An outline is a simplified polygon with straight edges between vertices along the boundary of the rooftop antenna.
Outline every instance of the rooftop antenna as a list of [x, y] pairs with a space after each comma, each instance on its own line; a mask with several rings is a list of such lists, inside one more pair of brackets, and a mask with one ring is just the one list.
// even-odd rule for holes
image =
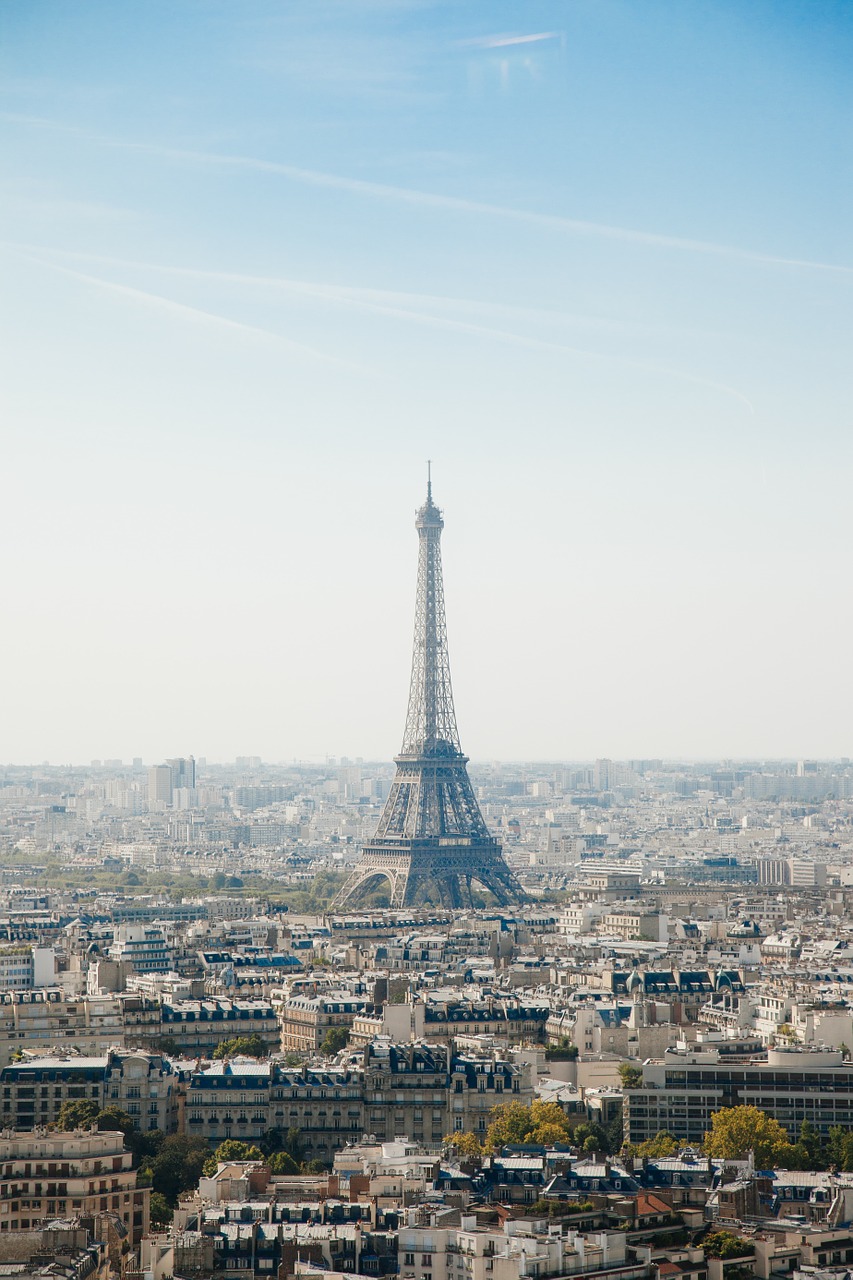
[[428, 485], [427, 500], [428, 504], [432, 504], [431, 479], [431, 460], [427, 459], [428, 475]]

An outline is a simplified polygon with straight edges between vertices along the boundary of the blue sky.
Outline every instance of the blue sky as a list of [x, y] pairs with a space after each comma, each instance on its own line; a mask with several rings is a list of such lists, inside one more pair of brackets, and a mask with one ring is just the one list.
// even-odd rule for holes
[[115, 3], [8, 0], [2, 9], [2, 438], [6, 480], [0, 526], [6, 552], [0, 760], [81, 760], [96, 756], [388, 757], [398, 748], [405, 709], [417, 546], [412, 521], [430, 455], [442, 507], [451, 654], [463, 746], [477, 758], [586, 758], [598, 755], [826, 755], [850, 753], [851, 336], [851, 9], [846, 3], [413, 2], [388, 0]]

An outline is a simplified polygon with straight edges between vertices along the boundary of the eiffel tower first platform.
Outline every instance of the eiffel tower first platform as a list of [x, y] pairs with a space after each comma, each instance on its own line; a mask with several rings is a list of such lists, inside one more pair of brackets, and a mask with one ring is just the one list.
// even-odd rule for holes
[[440, 544], [443, 521], [439, 508], [433, 502], [430, 478], [425, 503], [417, 512], [416, 525], [419, 537], [418, 575], [412, 671], [404, 740], [400, 754], [395, 758], [396, 774], [374, 838], [364, 845], [358, 864], [332, 904], [333, 910], [355, 905], [384, 880], [390, 885], [390, 907], [399, 908], [428, 903], [462, 908], [472, 904], [472, 883], [489, 890], [501, 905], [524, 900], [524, 895], [502, 856], [499, 842], [490, 834], [475, 797], [467, 771], [468, 758], [461, 751], [453, 702], [447, 642]]

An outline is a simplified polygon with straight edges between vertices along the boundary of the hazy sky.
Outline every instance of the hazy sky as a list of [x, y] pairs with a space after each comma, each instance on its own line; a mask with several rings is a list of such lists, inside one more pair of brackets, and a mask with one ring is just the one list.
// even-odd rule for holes
[[407, 695], [417, 544], [413, 521], [432, 456], [436, 499], [445, 510], [444, 557], [452, 669], [463, 747], [476, 758], [853, 754], [853, 432], [851, 386], [853, 8], [847, 0], [527, 0], [136, 0], [6, 0], [0, 8], [2, 51], [2, 631], [0, 641], [0, 761], [258, 754], [271, 761], [345, 754], [387, 759], [400, 747]]

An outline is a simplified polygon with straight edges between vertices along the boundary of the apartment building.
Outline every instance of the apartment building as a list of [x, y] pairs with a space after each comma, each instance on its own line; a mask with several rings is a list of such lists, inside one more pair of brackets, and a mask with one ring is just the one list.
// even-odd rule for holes
[[46, 1218], [94, 1216], [108, 1211], [122, 1220], [134, 1247], [149, 1228], [149, 1188], [136, 1188], [136, 1174], [121, 1133], [86, 1131], [63, 1132], [39, 1130], [32, 1133], [4, 1131], [0, 1136], [0, 1233], [29, 1230]]
[[625, 1091], [624, 1110], [627, 1142], [642, 1142], [665, 1129], [680, 1141], [699, 1144], [710, 1127], [714, 1111], [743, 1104], [756, 1106], [778, 1120], [795, 1142], [802, 1120], [808, 1120], [825, 1136], [833, 1126], [853, 1127], [853, 1064], [844, 1061], [841, 1049], [772, 1049], [745, 1062], [729, 1063], [717, 1049], [680, 1047], [667, 1051], [661, 1059], [644, 1062], [642, 1087]]
[[426, 1039], [446, 1041], [461, 1035], [491, 1035], [511, 1043], [533, 1040], [540, 1042], [545, 1040], [545, 1026], [550, 1013], [550, 1004], [547, 1000], [536, 1003], [513, 997], [488, 996], [477, 999], [452, 994], [445, 997], [426, 998], [424, 1012], [424, 1035]]
[[598, 922], [598, 932], [627, 941], [641, 939], [657, 942], [666, 943], [668, 936], [669, 919], [659, 912], [649, 912], [636, 907], [628, 907], [623, 904], [614, 906], [602, 914]]
[[462, 1214], [460, 1228], [401, 1228], [397, 1236], [400, 1280], [519, 1280], [523, 1277], [569, 1276], [574, 1274], [612, 1276], [621, 1280], [641, 1280], [652, 1273], [649, 1264], [629, 1261], [625, 1232], [582, 1233], [570, 1230], [566, 1235], [528, 1231], [515, 1222], [508, 1223], [504, 1231], [477, 1229], [475, 1216]]
[[174, 968], [174, 955], [167, 943], [161, 930], [150, 925], [138, 924], [123, 924], [117, 929], [114, 942], [109, 949], [110, 958], [125, 965], [127, 971], [137, 973], [166, 973]]
[[30, 990], [34, 988], [52, 984], [55, 980], [55, 960], [53, 948], [35, 947], [24, 944], [0, 947], [0, 991]]
[[371, 1006], [354, 1018], [350, 1033], [349, 1046], [363, 1046], [378, 1037], [388, 1037], [394, 1041], [423, 1040], [425, 1031], [425, 1007], [422, 1001], [417, 1000], [396, 1004], [385, 1003], [374, 1012]]
[[345, 990], [325, 992], [315, 995], [293, 995], [278, 1006], [282, 1052], [316, 1053], [329, 1029], [338, 1027], [351, 1028], [356, 1017], [362, 1014], [373, 1011], [373, 1003], [365, 996], [354, 995]]
[[614, 969], [604, 974], [605, 983], [614, 994], [626, 995], [635, 1000], [646, 1000], [652, 1005], [668, 1005], [667, 1021], [683, 1024], [697, 1022], [704, 1006], [715, 994], [744, 995], [746, 990], [742, 974], [737, 970], [685, 970], [675, 969], [653, 970], [624, 970]]
[[33, 1057], [0, 1069], [0, 1121], [5, 1128], [28, 1130], [56, 1122], [60, 1109], [66, 1101], [92, 1100], [101, 1109], [111, 1106], [127, 1112], [141, 1131], [159, 1129], [166, 1133], [175, 1132], [181, 1125], [183, 1096], [181, 1071], [161, 1056], [138, 1051], [113, 1050], [100, 1057], [68, 1056]]
[[182, 1056], [197, 1057], [211, 1054], [223, 1040], [258, 1034], [272, 1050], [278, 1045], [279, 1029], [273, 1006], [269, 1001], [220, 997], [212, 997], [201, 1000], [163, 998], [160, 1007], [160, 1026], [153, 1030], [155, 1039], [165, 1039], [174, 1043], [174, 1052]]
[[448, 1111], [448, 1132], [472, 1132], [482, 1139], [489, 1124], [493, 1108], [507, 1102], [518, 1102], [528, 1106], [532, 1101], [534, 1094], [529, 1063], [512, 1064], [497, 1057], [482, 1057], [471, 1054], [458, 1054], [451, 1057]]
[[365, 1047], [363, 1063], [342, 1069], [288, 1068], [277, 1063], [240, 1059], [214, 1063], [193, 1072], [188, 1083], [186, 1131], [215, 1143], [230, 1137], [256, 1139], [271, 1129], [299, 1131], [305, 1157], [331, 1161], [336, 1150], [368, 1133], [379, 1142], [403, 1136], [428, 1145], [439, 1144], [452, 1129], [484, 1133], [493, 1106], [514, 1099], [528, 1104], [534, 1097], [528, 1068], [494, 1058], [452, 1053], [449, 1047], [423, 1043], [399, 1045], [380, 1040]]
[[84, 1053], [105, 1053], [110, 1047], [124, 1043], [124, 1025], [121, 999], [116, 996], [87, 998], [66, 996], [59, 988], [48, 988], [0, 993], [0, 1066], [7, 1064], [16, 1053], [24, 1049], [49, 1049], [56, 1046], [73, 1047]]
[[210, 1064], [191, 1074], [188, 1088], [186, 1129], [190, 1135], [203, 1137], [215, 1145], [227, 1138], [256, 1139], [271, 1129], [298, 1129], [305, 1158], [330, 1160], [336, 1149], [364, 1132], [363, 1079], [359, 1070], [290, 1070], [268, 1061], [260, 1062], [243, 1058]]

